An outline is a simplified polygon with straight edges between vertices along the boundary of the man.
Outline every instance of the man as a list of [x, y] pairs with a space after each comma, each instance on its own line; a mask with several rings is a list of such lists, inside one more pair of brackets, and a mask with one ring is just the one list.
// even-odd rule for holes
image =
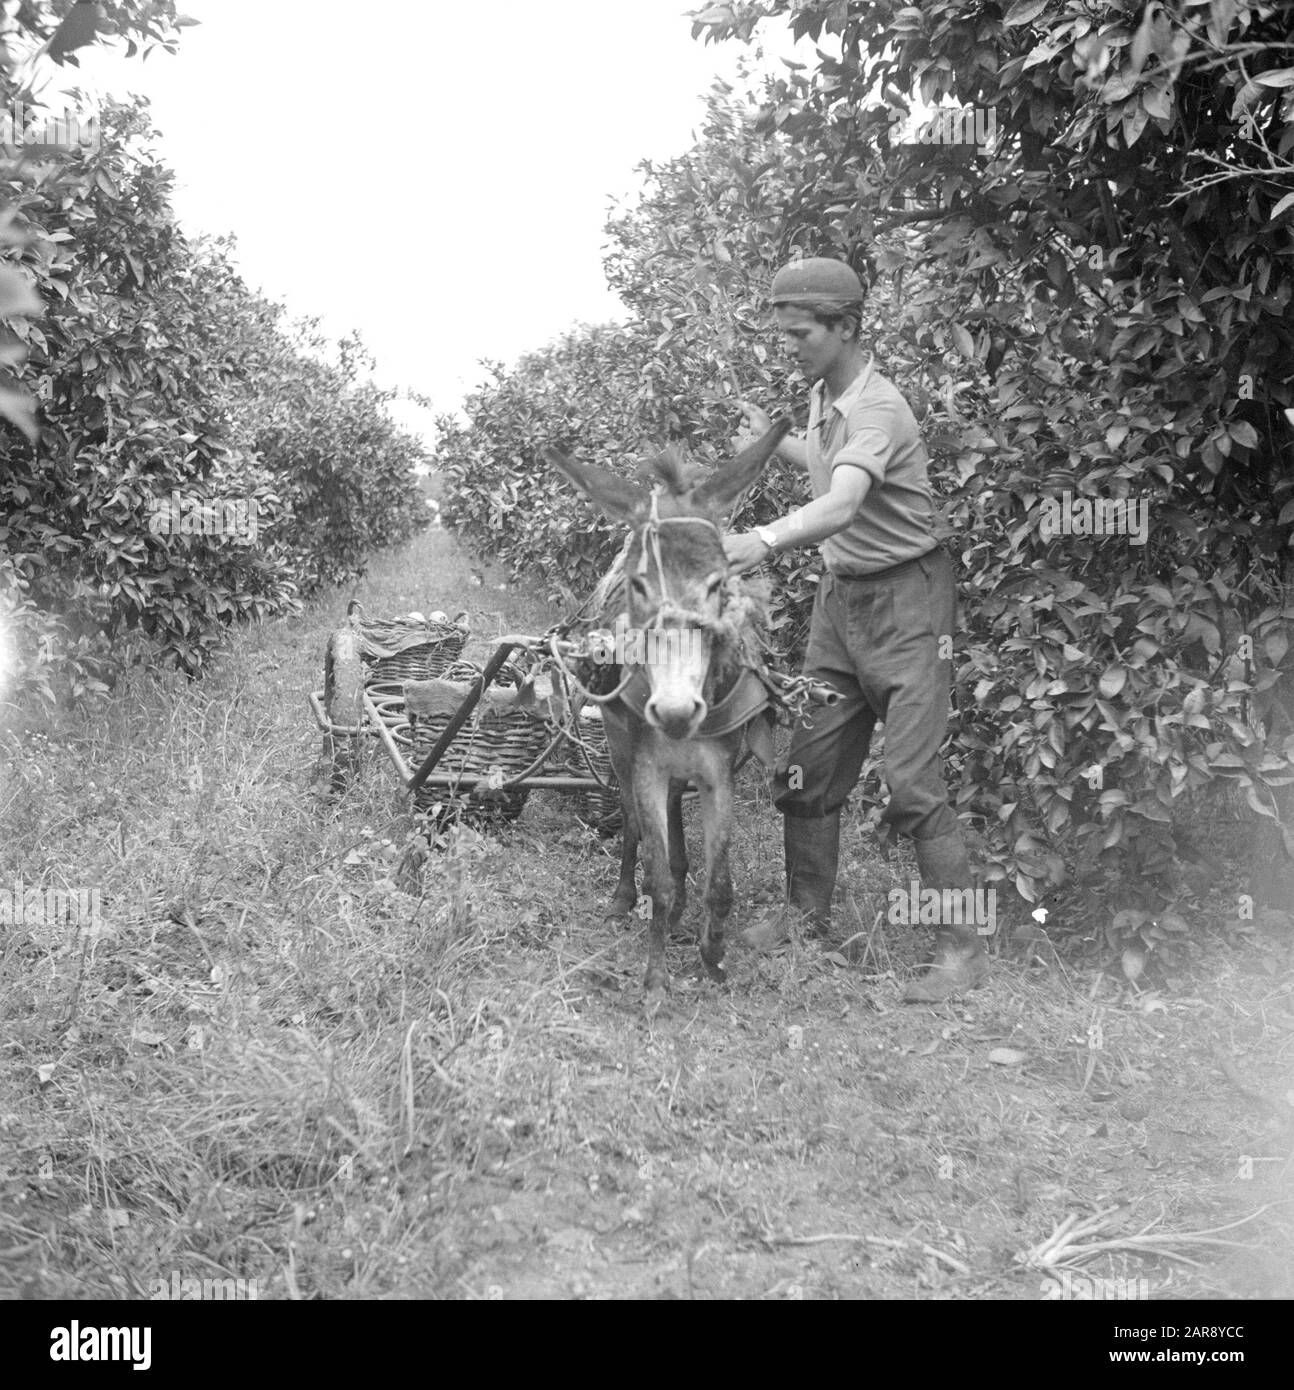
[[[878, 373], [859, 340], [864, 287], [847, 263], [828, 258], [808, 258], [783, 267], [772, 282], [772, 299], [784, 346], [812, 385], [807, 436], [783, 441], [777, 452], [809, 473], [813, 502], [765, 527], [727, 537], [727, 555], [736, 571], [748, 570], [779, 550], [817, 544], [825, 564], [812, 615], [805, 673], [836, 687], [845, 697], [836, 707], [815, 709], [811, 726], [795, 728], [789, 753], [774, 774], [774, 802], [783, 814], [788, 898], [820, 932], [828, 926], [838, 863], [841, 808], [858, 779], [877, 721], [885, 724], [885, 766], [890, 798], [884, 818], [914, 839], [923, 888], [970, 889], [972, 878], [960, 824], [948, 802], [939, 753], [948, 719], [955, 590], [949, 558], [936, 543], [926, 455], [912, 411], [894, 385]], [[903, 996], [910, 1001], [938, 1001], [972, 988], [987, 974], [986, 952], [974, 925], [949, 920], [938, 925], [933, 960]], [[748, 943], [766, 948], [784, 937], [785, 926], [777, 922], [747, 932]], [[763, 411], [743, 401], [747, 426], [759, 434], [772, 423]]]

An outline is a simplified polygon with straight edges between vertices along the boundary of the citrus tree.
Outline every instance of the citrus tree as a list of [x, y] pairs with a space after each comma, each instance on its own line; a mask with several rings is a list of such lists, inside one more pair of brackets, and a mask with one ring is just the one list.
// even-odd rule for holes
[[[1073, 1], [909, 6], [824, 0], [758, 0], [698, 10], [694, 31], [709, 40], [747, 39], [774, 21], [817, 43], [816, 59], [766, 83], [759, 126], [796, 148], [783, 240], [825, 235], [856, 262], [896, 231], [921, 229], [919, 242], [881, 252], [880, 267], [901, 277], [923, 256], [938, 263], [937, 282], [903, 298], [904, 333], [916, 347], [958, 355], [970, 390], [933, 437], [952, 473], [966, 579], [967, 641], [960, 671], [964, 803], [998, 824], [1002, 867], [1027, 886], [1041, 836], [1074, 830], [1080, 848], [1153, 875], [1168, 869], [1174, 812], [1196, 794], [1229, 785], [1273, 828], [1273, 852], [1294, 850], [1289, 628], [1294, 612], [1290, 540], [1294, 509], [1294, 332], [1290, 226], [1294, 221], [1294, 81], [1288, 4], [1204, 3], [1090, 6]], [[1042, 503], [1066, 498], [1145, 499], [1151, 526], [1145, 546], [1045, 533]], [[979, 144], [895, 140], [917, 99], [980, 112], [993, 137]]]
[[[422, 449], [389, 421], [386, 395], [362, 384], [354, 343], [330, 354], [310, 325], [288, 325], [280, 308], [248, 290], [230, 264], [228, 245], [189, 241], [178, 227], [169, 201], [173, 176], [152, 154], [147, 116], [136, 103], [109, 103], [92, 113], [94, 140], [68, 144], [23, 143], [11, 148], [0, 172], [0, 414], [0, 616], [3, 622], [0, 688], [75, 699], [103, 692], [129, 660], [162, 658], [193, 674], [202, 670], [232, 623], [293, 611], [303, 591], [360, 574], [369, 548], [406, 537], [426, 517], [412, 472]], [[0, 14], [0, 98], [39, 115], [45, 109], [31, 90], [43, 62], [69, 63], [87, 43], [118, 40], [134, 51], [173, 47], [184, 22], [169, 3], [94, 7], [25, 3]]]

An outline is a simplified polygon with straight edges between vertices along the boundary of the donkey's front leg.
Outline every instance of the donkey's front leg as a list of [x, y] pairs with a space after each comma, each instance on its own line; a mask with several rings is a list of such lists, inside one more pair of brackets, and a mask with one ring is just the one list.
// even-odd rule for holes
[[609, 917], [626, 917], [631, 914], [637, 901], [635, 874], [639, 842], [636, 814], [631, 794], [622, 789], [621, 794], [622, 826], [622, 845], [619, 878], [608, 912]]
[[656, 772], [643, 760], [637, 760], [634, 771], [634, 794], [640, 840], [640, 851], [643, 867], [643, 888], [651, 902], [651, 918], [645, 988], [649, 1007], [659, 1005], [670, 985], [666, 960], [666, 932], [673, 896], [673, 883], [670, 869], [667, 824], [668, 778]]
[[725, 767], [712, 776], [700, 780], [702, 818], [705, 831], [705, 908], [700, 943], [701, 957], [710, 977], [718, 981], [726, 980], [722, 965], [725, 953], [725, 926], [732, 909], [733, 893], [729, 859], [734, 798], [731, 775]]
[[687, 881], [688, 865], [682, 815], [682, 801], [686, 782], [671, 782], [668, 797], [668, 828], [669, 860], [673, 891], [669, 924], [672, 929], [681, 921], [687, 901]]
[[639, 839], [639, 835], [633, 790], [633, 757], [631, 749], [631, 737], [624, 715], [613, 707], [606, 707], [603, 714], [610, 758], [619, 787], [622, 816], [622, 846], [619, 878], [608, 912], [609, 917], [625, 917], [632, 913], [637, 901], [635, 876]]

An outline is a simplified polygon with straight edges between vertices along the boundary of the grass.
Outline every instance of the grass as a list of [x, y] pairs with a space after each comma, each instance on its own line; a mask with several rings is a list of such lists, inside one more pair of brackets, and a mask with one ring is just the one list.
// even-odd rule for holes
[[[239, 634], [221, 667], [201, 685], [147, 671], [94, 714], [41, 725], [10, 711], [0, 738], [0, 884], [99, 890], [101, 921], [6, 927], [0, 997], [0, 1297], [146, 1297], [157, 1278], [255, 1278], [260, 1298], [504, 1297], [1039, 1298], [1044, 1275], [1024, 1261], [1069, 1218], [1100, 1218], [1101, 1249], [1071, 1266], [1094, 1276], [1147, 1278], [1152, 1297], [1294, 1295], [1294, 1037], [1288, 932], [1276, 918], [1242, 937], [1222, 925], [1245, 866], [1232, 861], [1193, 921], [1192, 955], [1171, 989], [1135, 990], [1063, 926], [1086, 915], [1081, 899], [1058, 904], [1061, 950], [1017, 950], [1001, 929], [991, 983], [954, 1007], [905, 1009], [897, 998], [921, 936], [874, 922], [909, 863], [886, 863], [861, 815], [846, 831], [844, 935], [864, 931], [871, 949], [859, 967], [801, 940], [768, 957], [732, 948], [727, 988], [694, 975], [695, 946], [672, 942], [673, 999], [651, 1024], [640, 1011], [645, 930], [604, 925], [617, 847], [579, 826], [560, 795], [534, 795], [519, 822], [489, 836], [463, 829], [425, 858], [411, 894], [398, 868], [417, 836], [405, 799], [377, 750], [345, 796], [327, 799], [305, 692], [319, 686], [324, 636], [342, 618], [349, 592], [313, 606], [305, 618]], [[442, 530], [378, 561], [358, 592], [370, 614], [468, 609], [476, 633], [543, 629], [554, 614], [462, 553]], [[739, 917], [748, 922], [781, 900], [780, 830], [763, 784], [745, 772], [734, 862]], [[1184, 1240], [1268, 1207], [1220, 1246]]]

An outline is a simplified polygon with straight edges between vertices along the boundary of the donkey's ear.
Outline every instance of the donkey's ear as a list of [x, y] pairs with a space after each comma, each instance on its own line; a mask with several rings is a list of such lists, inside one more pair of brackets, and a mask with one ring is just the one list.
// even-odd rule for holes
[[765, 435], [742, 451], [738, 456], [715, 470], [695, 489], [694, 496], [697, 500], [714, 503], [722, 510], [755, 482], [772, 457], [778, 445], [791, 427], [792, 422], [788, 416], [776, 420]]
[[605, 469], [575, 462], [551, 447], [543, 449], [541, 456], [545, 462], [558, 471], [589, 497], [601, 511], [614, 520], [627, 521], [648, 502], [648, 493], [637, 485]]

